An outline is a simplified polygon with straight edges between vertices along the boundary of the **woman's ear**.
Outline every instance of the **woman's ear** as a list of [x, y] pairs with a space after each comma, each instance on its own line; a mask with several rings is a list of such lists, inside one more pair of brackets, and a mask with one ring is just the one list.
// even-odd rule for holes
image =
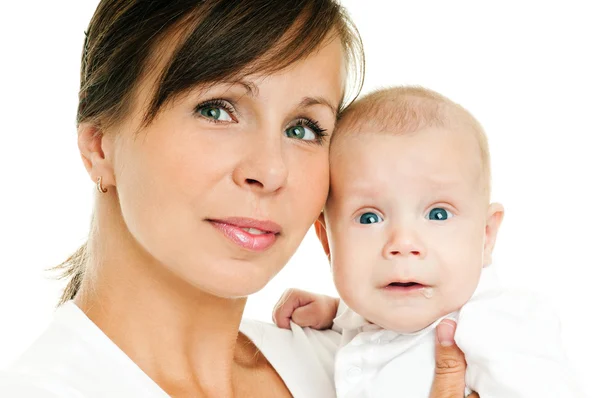
[[326, 225], [324, 217], [324, 213], [322, 212], [317, 220], [314, 224], [315, 231], [319, 240], [320, 241], [327, 256], [330, 260], [330, 251], [329, 244], [326, 231]]
[[497, 235], [504, 216], [504, 209], [502, 205], [498, 203], [493, 203], [489, 205], [487, 214], [485, 230], [485, 235], [484, 250], [483, 261], [484, 267], [490, 265], [492, 261], [492, 254], [495, 244]]
[[112, 142], [100, 129], [96, 124], [90, 123], [81, 123], [78, 127], [78, 146], [83, 163], [93, 182], [96, 183], [99, 177], [101, 177], [103, 187], [115, 186], [114, 169], [110, 160], [107, 156], [106, 151], [112, 149]]

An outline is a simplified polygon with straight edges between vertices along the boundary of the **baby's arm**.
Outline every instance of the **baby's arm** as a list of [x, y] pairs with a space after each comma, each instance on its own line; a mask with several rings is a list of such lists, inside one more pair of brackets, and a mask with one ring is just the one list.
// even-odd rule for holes
[[296, 289], [288, 289], [284, 293], [276, 305], [273, 312], [273, 321], [278, 327], [290, 329], [290, 320], [302, 327], [308, 327], [319, 330], [331, 328], [338, 309], [339, 299], [324, 295], [316, 294]]

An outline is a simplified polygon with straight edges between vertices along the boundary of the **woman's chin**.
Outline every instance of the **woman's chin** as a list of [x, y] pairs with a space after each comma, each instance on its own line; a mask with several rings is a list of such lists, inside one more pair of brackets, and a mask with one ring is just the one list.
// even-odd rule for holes
[[205, 292], [215, 297], [228, 298], [242, 298], [253, 294], [263, 289], [266, 285], [276, 274], [265, 266], [248, 262], [244, 264], [227, 264], [227, 261], [220, 261], [221, 267], [216, 268], [212, 267], [203, 267], [192, 272], [182, 272], [178, 275], [195, 289]]
[[203, 291], [213, 296], [226, 299], [238, 299], [245, 298], [261, 290], [265, 286], [268, 281], [260, 283], [252, 283], [249, 281], [245, 284], [240, 285], [239, 282], [224, 282], [217, 285], [215, 280], [211, 282], [211, 286], [198, 286], [198, 289]]

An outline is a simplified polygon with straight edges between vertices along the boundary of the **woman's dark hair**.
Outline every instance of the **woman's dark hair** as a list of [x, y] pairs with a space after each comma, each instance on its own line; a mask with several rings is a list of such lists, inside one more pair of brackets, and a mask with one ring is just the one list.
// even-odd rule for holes
[[[119, 121], [130, 110], [135, 90], [145, 73], [158, 64], [160, 56], [169, 56], [161, 71], [143, 122], [148, 125], [167, 102], [199, 85], [226, 80], [234, 80], [255, 72], [268, 74], [282, 69], [310, 54], [328, 38], [339, 38], [344, 46], [352, 87], [346, 94], [345, 102], [340, 105], [340, 110], [355, 98], [362, 86], [364, 74], [364, 55], [360, 36], [343, 7], [334, 0], [101, 0], [92, 18], [86, 33], [81, 66], [81, 82], [76, 123], [90, 122], [104, 128]], [[86, 243], [58, 267], [69, 280], [60, 303], [74, 298], [82, 282], [88, 255]], [[161, 46], [166, 40], [174, 38], [177, 42], [173, 52], [165, 53]]]

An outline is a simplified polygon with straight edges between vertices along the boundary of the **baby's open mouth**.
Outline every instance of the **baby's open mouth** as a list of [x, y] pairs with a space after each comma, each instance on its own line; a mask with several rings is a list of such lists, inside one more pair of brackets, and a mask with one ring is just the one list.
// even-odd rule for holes
[[418, 294], [429, 288], [427, 285], [422, 284], [418, 282], [410, 281], [405, 282], [391, 282], [384, 286], [382, 289], [390, 294], [403, 296], [408, 295]]
[[402, 287], [406, 288], [416, 286], [422, 286], [421, 284], [414, 282], [393, 282], [389, 284], [386, 286], [391, 287]]

